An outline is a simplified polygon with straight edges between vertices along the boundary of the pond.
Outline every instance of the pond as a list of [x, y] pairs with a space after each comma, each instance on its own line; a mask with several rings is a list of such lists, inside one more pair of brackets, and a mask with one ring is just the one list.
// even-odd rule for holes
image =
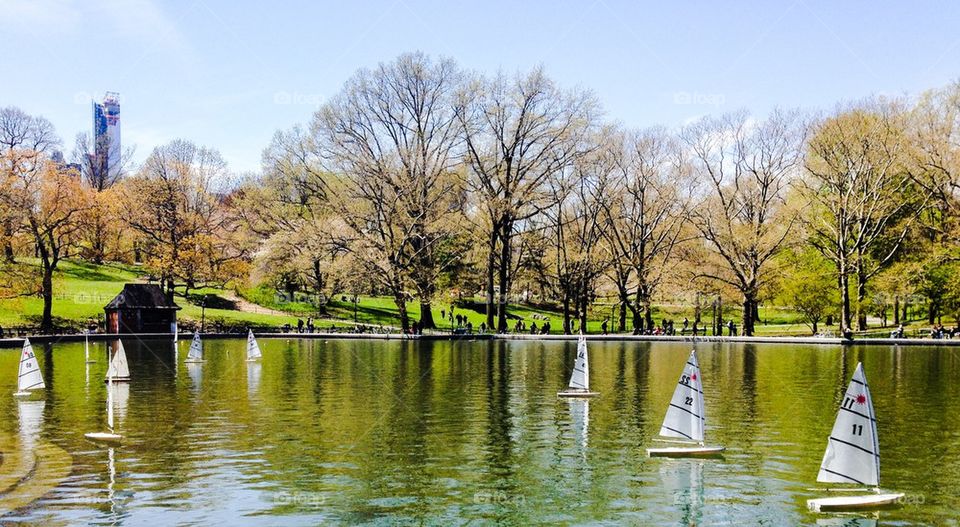
[[[0, 523], [51, 524], [314, 525], [318, 523], [388, 525], [641, 524], [645, 525], [952, 524], [960, 509], [960, 352], [959, 348], [696, 343], [706, 400], [708, 443], [727, 446], [723, 459], [692, 461], [646, 457], [659, 428], [691, 343], [590, 342], [591, 387], [602, 394], [588, 402], [557, 399], [573, 366], [576, 343], [559, 341], [425, 341], [261, 339], [262, 363], [245, 362], [243, 340], [209, 340], [202, 365], [184, 364], [188, 342], [182, 342], [175, 362], [172, 342], [124, 340], [133, 380], [116, 388], [116, 428], [125, 441], [114, 449], [86, 441], [83, 433], [105, 429], [107, 343], [90, 344], [93, 363], [85, 364], [83, 343], [35, 346], [48, 389], [23, 403], [13, 398], [19, 350], [0, 350], [0, 447], [4, 455], [0, 471]], [[883, 488], [907, 493], [902, 508], [862, 515], [816, 515], [806, 510], [806, 499], [824, 496], [815, 479], [840, 400], [858, 361], [863, 361], [878, 418]], [[36, 468], [17, 480], [8, 472], [35, 454]]]

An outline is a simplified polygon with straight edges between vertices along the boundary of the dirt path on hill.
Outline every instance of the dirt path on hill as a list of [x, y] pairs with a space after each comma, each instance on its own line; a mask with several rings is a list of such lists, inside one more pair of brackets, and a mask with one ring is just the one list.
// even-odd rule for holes
[[222, 297], [234, 303], [237, 310], [242, 312], [260, 314], [265, 314], [289, 317], [296, 319], [296, 315], [291, 313], [264, 307], [246, 300], [232, 292], [225, 291]]

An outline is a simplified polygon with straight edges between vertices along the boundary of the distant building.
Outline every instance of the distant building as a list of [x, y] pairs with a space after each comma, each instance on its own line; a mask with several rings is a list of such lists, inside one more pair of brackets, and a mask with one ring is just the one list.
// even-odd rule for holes
[[163, 291], [159, 286], [152, 284], [125, 284], [123, 290], [109, 303], [104, 308], [106, 319], [106, 332], [111, 333], [170, 333], [177, 318], [177, 311], [181, 309]]
[[95, 170], [100, 171], [105, 175], [115, 176], [121, 167], [121, 139], [119, 93], [107, 91], [101, 103], [93, 102], [93, 147], [94, 151], [91, 155], [91, 165]]
[[61, 151], [57, 150], [52, 153], [51, 157], [51, 161], [53, 161], [61, 171], [70, 173], [78, 177], [81, 175], [82, 167], [79, 163], [67, 163]]

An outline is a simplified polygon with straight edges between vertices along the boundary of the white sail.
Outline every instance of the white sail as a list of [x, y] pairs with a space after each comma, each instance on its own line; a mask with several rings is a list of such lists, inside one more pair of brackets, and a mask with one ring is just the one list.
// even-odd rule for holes
[[18, 389], [21, 393], [31, 390], [44, 389], [45, 385], [42, 375], [31, 344], [30, 345], [29, 339], [25, 339], [22, 350], [21, 359], [19, 364]]
[[830, 436], [817, 479], [818, 482], [841, 483], [852, 483], [871, 486], [879, 486], [880, 461], [875, 414], [869, 389], [862, 367], [862, 363], [858, 363], [850, 383], [842, 400], [834, 426]]
[[130, 374], [126, 356], [122, 341], [118, 341], [116, 350], [114, 350], [110, 359], [106, 376], [108, 382], [129, 380]]
[[248, 334], [247, 345], [247, 360], [254, 360], [258, 359], [262, 357], [261, 351], [252, 331], [253, 330], [249, 330]]
[[690, 355], [681, 374], [659, 433], [661, 436], [677, 438], [700, 442], [704, 441], [704, 432], [705, 416], [701, 376], [695, 350], [692, 350]]
[[195, 331], [188, 353], [187, 359], [190, 361], [199, 361], [203, 360], [203, 348], [201, 339], [199, 333]]
[[581, 335], [578, 340], [577, 355], [574, 367], [569, 384], [570, 389], [589, 391], [589, 371], [587, 345], [585, 337]]

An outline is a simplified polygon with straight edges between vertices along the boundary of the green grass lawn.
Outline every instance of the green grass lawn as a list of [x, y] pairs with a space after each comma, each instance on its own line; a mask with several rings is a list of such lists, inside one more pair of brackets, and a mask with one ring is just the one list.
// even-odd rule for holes
[[[125, 283], [143, 281], [145, 274], [138, 266], [113, 263], [98, 265], [82, 261], [66, 260], [61, 262], [55, 275], [53, 313], [56, 320], [81, 326], [90, 320], [103, 320], [103, 307], [121, 291]], [[33, 326], [39, 323], [43, 306], [42, 299], [35, 297], [20, 297], [0, 300], [0, 326], [6, 327], [21, 326]], [[212, 324], [218, 321], [237, 324], [249, 324], [261, 326], [277, 326], [291, 322], [291, 317], [270, 314], [250, 313], [226, 309], [206, 309], [206, 320]], [[202, 308], [178, 296], [175, 301], [183, 308], [179, 315], [180, 319], [187, 322], [200, 320]], [[209, 288], [197, 292], [223, 296], [223, 290]], [[21, 263], [40, 265], [36, 260], [20, 259]]]
[[[326, 306], [326, 317], [320, 317], [316, 308], [304, 298], [298, 298], [296, 302], [285, 301], [269, 289], [262, 287], [241, 292], [247, 301], [262, 307], [262, 312], [239, 311], [226, 297], [232, 296], [222, 289], [208, 288], [191, 291], [188, 299], [179, 294], [175, 300], [182, 308], [178, 317], [186, 325], [199, 322], [203, 315], [209, 329], [220, 323], [229, 326], [295, 326], [298, 318], [314, 317], [319, 328], [326, 329], [334, 325], [342, 327], [357, 323], [369, 325], [399, 327], [396, 305], [391, 298], [362, 296], [356, 307], [338, 296]], [[104, 306], [129, 282], [143, 281], [146, 273], [138, 266], [112, 263], [99, 266], [85, 261], [64, 260], [55, 276], [55, 294], [53, 313], [61, 325], [70, 324], [80, 327], [90, 320], [102, 320]], [[810, 328], [799, 320], [797, 314], [783, 308], [761, 307], [756, 335], [784, 335], [809, 336]], [[36, 296], [0, 300], [0, 327], [35, 326], [42, 312], [42, 300]], [[547, 317], [550, 321], [552, 333], [560, 333], [562, 329], [562, 316], [559, 310], [525, 305], [510, 305], [508, 309], [511, 330], [519, 318], [529, 327], [534, 321], [539, 328]], [[692, 306], [654, 306], [653, 317], [658, 325], [665, 318], [672, 319], [678, 332], [685, 317], [692, 321], [694, 317]], [[591, 333], [600, 333], [602, 321], [616, 316], [616, 306], [608, 301], [592, 305], [587, 331]], [[440, 330], [449, 330], [450, 298], [434, 301], [432, 307], [434, 319]], [[477, 301], [467, 307], [454, 307], [454, 313], [465, 316], [477, 331], [486, 318]], [[739, 306], [729, 303], [724, 310], [724, 320], [733, 319], [740, 329]], [[407, 309], [412, 321], [420, 319], [419, 302], [410, 302]], [[907, 327], [908, 334], [913, 334], [926, 324], [921, 321]], [[707, 323], [711, 315], [711, 309], [703, 309], [702, 320]], [[207, 309], [201, 308], [199, 300], [208, 294]], [[21, 259], [23, 263], [38, 265], [37, 260]], [[820, 330], [837, 331], [836, 327], [821, 326]], [[874, 328], [877, 334], [888, 334], [889, 330]], [[607, 327], [613, 333], [613, 323]], [[632, 326], [628, 320], [628, 332]]]

